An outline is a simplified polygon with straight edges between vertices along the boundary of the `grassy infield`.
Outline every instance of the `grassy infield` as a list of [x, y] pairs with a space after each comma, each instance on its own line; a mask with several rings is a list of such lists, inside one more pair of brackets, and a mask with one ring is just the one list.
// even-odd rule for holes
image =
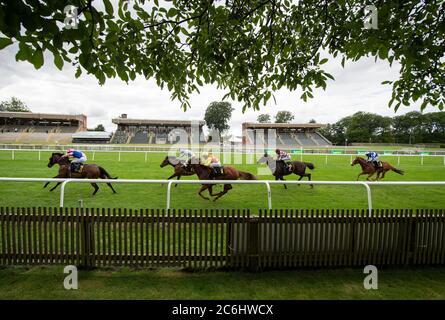
[[[64, 275], [61, 267], [19, 267], [0, 270], [0, 299], [87, 299], [94, 298], [113, 299], [332, 299], [445, 299], [445, 268], [391, 269], [381, 270], [379, 274], [379, 290], [363, 290], [363, 274], [361, 269], [274, 271], [255, 274], [242, 272], [189, 273], [178, 270], [131, 270], [124, 268], [80, 272], [80, 291], [65, 291], [62, 285]], [[312, 190], [307, 186], [291, 186], [285, 191], [282, 186], [272, 186], [273, 208], [366, 208], [365, 191], [361, 187], [317, 186]], [[161, 208], [165, 206], [166, 187], [155, 185], [117, 185], [118, 193], [114, 196], [106, 186], [101, 186], [100, 192], [93, 198], [91, 194], [92, 188], [86, 185], [72, 185], [67, 188], [66, 205], [76, 207], [78, 199], [83, 199], [86, 206], [103, 207]], [[182, 185], [175, 189], [172, 196], [172, 207], [177, 208], [250, 208], [253, 213], [266, 206], [266, 191], [257, 186], [234, 186], [234, 190], [216, 202], [205, 201], [196, 195], [197, 185]], [[443, 208], [445, 203], [445, 187], [373, 187], [374, 208]], [[164, 155], [150, 153], [146, 164], [143, 154], [122, 154], [120, 163], [116, 153], [96, 153], [95, 162], [105, 167], [112, 175], [130, 179], [163, 179], [170, 175], [171, 168], [159, 169], [159, 163]], [[41, 184], [0, 183], [1, 206], [58, 206], [58, 194], [42, 190]], [[37, 153], [17, 152], [14, 161], [10, 160], [11, 153], [0, 151], [0, 176], [29, 177], [48, 177], [56, 175], [57, 169], [48, 169], [45, 164], [49, 153], [42, 153], [42, 161], [37, 161]], [[412, 181], [417, 180], [445, 180], [445, 168], [442, 157], [426, 158], [421, 166], [419, 157], [402, 157], [399, 166], [396, 158], [384, 158], [407, 172], [405, 176], [389, 173], [386, 180]], [[350, 167], [350, 157], [336, 156], [329, 157], [327, 166], [325, 156], [305, 156], [303, 160], [313, 162], [317, 168], [312, 172], [314, 180], [354, 180], [359, 171], [359, 167]], [[236, 164], [237, 168], [257, 174], [257, 166], [253, 164]], [[267, 174], [259, 179], [271, 179]]]

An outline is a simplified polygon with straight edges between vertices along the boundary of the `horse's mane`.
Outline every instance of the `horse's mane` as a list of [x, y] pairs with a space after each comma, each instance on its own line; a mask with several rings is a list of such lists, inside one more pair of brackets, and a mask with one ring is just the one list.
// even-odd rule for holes
[[63, 156], [64, 154], [59, 152], [56, 152], [52, 153], [53, 157], [54, 155]]

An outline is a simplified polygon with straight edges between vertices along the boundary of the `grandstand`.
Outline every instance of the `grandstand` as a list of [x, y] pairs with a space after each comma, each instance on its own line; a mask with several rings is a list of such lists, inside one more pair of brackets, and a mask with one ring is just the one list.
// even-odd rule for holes
[[78, 132], [73, 134], [72, 137], [72, 142], [74, 143], [95, 144], [105, 144], [110, 142], [111, 137], [112, 133], [107, 132], [95, 131], [81, 131], [83, 132]]
[[316, 146], [328, 146], [333, 144], [317, 131], [317, 130], [326, 126], [325, 125], [312, 123], [308, 124], [268, 123], [242, 123], [243, 139], [243, 145], [263, 145], [266, 147], [293, 148], [297, 147]]
[[26, 112], [0, 112], [0, 142], [7, 143], [71, 143], [73, 133], [87, 130], [87, 117], [84, 115], [49, 114]]
[[[130, 119], [124, 114], [117, 118], [112, 119], [112, 122], [118, 126], [116, 131], [111, 138], [111, 143], [116, 144], [171, 144], [183, 141], [188, 144], [193, 144], [205, 141], [203, 131], [204, 121], [198, 121], [166, 120], [138, 119]], [[193, 124], [196, 124], [196, 132], [192, 131]]]

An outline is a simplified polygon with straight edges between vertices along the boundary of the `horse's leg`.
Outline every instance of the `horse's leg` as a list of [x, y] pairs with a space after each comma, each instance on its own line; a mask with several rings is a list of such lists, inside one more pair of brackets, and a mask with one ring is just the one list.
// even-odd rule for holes
[[358, 174], [357, 179], [358, 182], [360, 176], [364, 174], [366, 174], [363, 170], [362, 172]]
[[96, 183], [92, 183], [90, 184], [94, 187], [95, 191], [93, 192], [93, 196], [96, 194], [99, 189], [98, 185]]
[[367, 181], [370, 181], [370, 179], [375, 173], [376, 172], [371, 172], [370, 174], [369, 172], [367, 179], [366, 177]]
[[[45, 188], [52, 182], [49, 181], [47, 182], [46, 182], [43, 188]], [[63, 178], [61, 176], [57, 175], [53, 177], [53, 179], [58, 178]]]
[[[282, 176], [276, 178], [279, 178], [275, 180], [278, 180], [285, 181], [284, 177]], [[287, 189], [287, 185], [285, 184], [283, 184], [285, 189]]]
[[111, 183], [106, 183], [111, 189], [113, 192], [113, 193], [117, 193], [113, 187]]
[[54, 187], [49, 190], [52, 191], [56, 189], [61, 183], [62, 182], [58, 182]]
[[230, 184], [226, 184], [225, 186], [224, 184], [224, 190], [217, 195], [213, 200], [214, 201], [215, 201], [221, 197], [225, 194], [231, 189], [233, 188]]
[[209, 198], [202, 195], [202, 192], [210, 187], [208, 186], [210, 185], [202, 185], [198, 192], [198, 195], [202, 197], [203, 199], [210, 200]]
[[[308, 179], [308, 181], [311, 181], [311, 173], [307, 173], [306, 175]], [[313, 184], [309, 185], [312, 187], [310, 188], [314, 188], [314, 185]]]
[[[178, 175], [177, 178], [177, 180], [180, 180], [181, 176], [182, 175]], [[176, 188], [178, 184], [176, 182], [175, 186]]]

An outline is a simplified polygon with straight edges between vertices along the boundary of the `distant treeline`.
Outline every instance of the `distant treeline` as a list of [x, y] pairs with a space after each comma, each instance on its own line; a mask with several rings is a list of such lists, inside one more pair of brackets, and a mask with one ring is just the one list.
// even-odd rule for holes
[[392, 117], [381, 116], [377, 114], [362, 112], [358, 112], [351, 116], [346, 117], [333, 124], [329, 124], [324, 128], [318, 131], [322, 134], [334, 144], [339, 145], [343, 145], [346, 143], [387, 143], [410, 144], [429, 143], [445, 143], [445, 112], [423, 113], [415, 111], [406, 114]]

